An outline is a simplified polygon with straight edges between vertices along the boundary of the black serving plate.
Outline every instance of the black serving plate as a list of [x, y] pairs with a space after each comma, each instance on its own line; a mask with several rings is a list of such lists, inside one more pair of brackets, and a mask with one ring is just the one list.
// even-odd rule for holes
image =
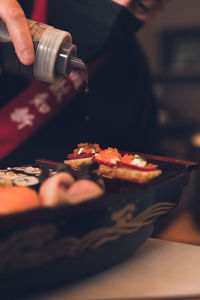
[[[86, 202], [76, 206], [63, 206], [52, 208], [46, 208], [0, 217], [0, 295], [15, 296], [20, 296], [65, 284], [93, 274], [122, 261], [133, 253], [152, 233], [155, 221], [161, 216], [169, 212], [177, 206], [184, 187], [188, 182], [191, 171], [198, 166], [197, 163], [154, 156], [142, 155], [152, 162], [156, 162], [163, 171], [161, 176], [144, 185], [138, 184], [117, 179], [105, 179], [106, 187], [106, 192], [104, 196]], [[48, 166], [52, 169], [57, 167], [58, 163], [45, 160], [37, 160], [36, 164], [40, 166]]]

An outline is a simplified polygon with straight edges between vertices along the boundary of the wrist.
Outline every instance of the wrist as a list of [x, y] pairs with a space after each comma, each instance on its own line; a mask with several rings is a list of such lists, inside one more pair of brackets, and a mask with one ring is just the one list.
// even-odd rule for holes
[[137, 3], [137, 4], [140, 8], [142, 10], [145, 12], [150, 12], [150, 11], [159, 9], [162, 5], [164, 1], [162, 0], [136, 0], [135, 3]]
[[133, 0], [135, 1], [131, 1], [130, 5], [128, 6], [128, 10], [137, 18], [142, 21], [145, 21], [149, 19], [153, 15], [164, 7], [162, 6], [169, 0]]

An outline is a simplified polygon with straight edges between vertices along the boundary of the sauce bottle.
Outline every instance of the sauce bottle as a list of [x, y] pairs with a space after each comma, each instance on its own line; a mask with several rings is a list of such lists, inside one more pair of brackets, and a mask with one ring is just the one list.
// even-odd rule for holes
[[60, 78], [60, 77], [69, 75], [73, 69], [82, 69], [86, 70], [86, 66], [84, 62], [77, 57], [77, 47], [72, 43], [72, 39], [70, 33], [60, 30], [48, 25], [30, 20], [28, 21], [33, 41], [35, 52], [35, 60], [33, 64], [29, 66], [23, 65], [19, 60], [15, 52], [14, 46], [5, 24], [0, 19], [0, 65], [3, 70], [27, 77], [47, 82], [52, 82]]

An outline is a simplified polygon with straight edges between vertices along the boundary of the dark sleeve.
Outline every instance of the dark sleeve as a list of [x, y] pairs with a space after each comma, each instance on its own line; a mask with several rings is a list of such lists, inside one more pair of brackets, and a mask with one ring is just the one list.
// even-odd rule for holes
[[71, 0], [55, 1], [49, 1], [48, 23], [49, 23], [58, 28], [68, 31], [72, 34], [73, 43], [77, 45], [78, 51], [78, 56], [82, 58], [86, 61], [90, 60], [100, 53], [102, 50], [116, 47], [120, 42], [122, 36], [127, 35], [131, 35], [139, 29], [142, 23], [130, 14], [127, 9], [110, 0]]
[[31, 0], [28, 1], [24, 0], [18, 0], [19, 3], [22, 7], [24, 11], [27, 18], [30, 18], [31, 16], [32, 11], [33, 7], [33, 1]]

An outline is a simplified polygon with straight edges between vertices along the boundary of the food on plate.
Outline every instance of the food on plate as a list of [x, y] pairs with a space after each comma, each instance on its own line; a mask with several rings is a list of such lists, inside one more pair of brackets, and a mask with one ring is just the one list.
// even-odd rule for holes
[[65, 164], [70, 166], [74, 169], [77, 169], [80, 165], [84, 164], [88, 164], [92, 163], [92, 155], [91, 157], [77, 158], [69, 159], [64, 161]]
[[12, 186], [13, 184], [12, 180], [8, 179], [1, 179], [0, 177], [0, 187]]
[[115, 148], [108, 147], [107, 149], [101, 151], [95, 156], [94, 161], [98, 162], [100, 164], [106, 165], [112, 167], [116, 166], [118, 160], [119, 161], [121, 159], [121, 155], [117, 149]]
[[97, 144], [92, 144], [85, 143], [81, 144], [78, 144], [78, 148], [75, 149], [73, 154], [68, 154], [68, 160], [65, 160], [65, 164], [71, 165], [76, 170], [83, 164], [91, 164], [92, 162], [96, 162], [100, 165], [98, 173], [105, 177], [119, 178], [124, 180], [133, 181], [139, 183], [146, 183], [163, 173], [156, 164], [150, 163], [144, 158], [138, 154], [134, 154], [126, 153], [123, 155], [119, 152], [117, 148], [110, 147], [103, 149]]
[[158, 166], [154, 164], [148, 163], [146, 159], [136, 154], [129, 154], [127, 153], [122, 156], [116, 148], [107, 147], [109, 148], [103, 150], [92, 159], [100, 164], [99, 173], [105, 176], [105, 175], [110, 176], [114, 178], [125, 179], [123, 180], [133, 181], [139, 183], [145, 183], [154, 178], [158, 176], [163, 172], [157, 169]]
[[67, 158], [68, 159], [64, 161], [64, 163], [76, 169], [82, 164], [88, 164], [92, 163], [92, 159], [95, 154], [100, 152], [101, 150], [99, 144], [93, 143], [95, 144], [89, 143], [81, 143], [76, 146], [78, 147], [74, 149], [72, 154], [68, 154]]
[[119, 167], [115, 168], [113, 176], [114, 177], [121, 179], [122, 179], [139, 183], [146, 183], [155, 178], [159, 176], [162, 172], [162, 171], [158, 169], [159, 170], [147, 171], [143, 171], [132, 169], [125, 167]]
[[32, 166], [28, 167], [24, 170], [25, 173], [30, 174], [40, 175], [41, 171], [40, 168], [34, 167], [30, 167]]
[[[24, 172], [25, 171], [26, 167], [24, 167], [22, 166], [22, 167], [13, 167], [13, 168], [9, 168], [10, 169], [14, 170], [14, 171]], [[8, 169], [8, 168], [7, 169]]]
[[8, 180], [12, 180], [18, 178], [22, 176], [24, 176], [24, 174], [20, 173], [16, 173], [12, 171], [4, 170], [0, 170], [0, 179]]
[[119, 161], [117, 161], [117, 166], [122, 167], [138, 170], [143, 171], [152, 171], [156, 169], [157, 169], [158, 166], [156, 164], [148, 163], [148, 161], [144, 158], [141, 156], [137, 154], [124, 154], [121, 158], [121, 160]]
[[105, 185], [103, 180], [99, 174], [98, 173], [99, 168], [99, 164], [95, 162], [90, 163], [92, 164], [87, 165], [84, 164], [79, 167], [77, 173], [77, 179], [69, 188], [66, 192], [65, 197], [66, 204], [67, 203], [71, 205], [74, 205], [99, 197], [103, 195], [105, 191]]
[[70, 185], [74, 182], [74, 179], [72, 175], [66, 172], [61, 172], [48, 178], [44, 181], [40, 187], [39, 191], [40, 199], [41, 197], [41, 202], [43, 206], [49, 206], [49, 207], [65, 203], [65, 194]]
[[[74, 205], [102, 196], [105, 191], [104, 177], [116, 178], [122, 180], [132, 181], [138, 183], [146, 183], [162, 174], [162, 170], [159, 169], [157, 164], [149, 162], [141, 155], [128, 153], [122, 154], [115, 148], [109, 147], [103, 151], [98, 144], [80, 143], [73, 153], [68, 155], [68, 160], [63, 164], [58, 165], [54, 171], [57, 174], [53, 174], [49, 166], [44, 166], [40, 168], [24, 167], [15, 168], [15, 173], [11, 167], [0, 171], [0, 215], [14, 213], [40, 207], [51, 207], [63, 204]], [[41, 176], [28, 176], [24, 171], [32, 172]], [[29, 187], [34, 187], [40, 184], [39, 193]]]
[[23, 166], [21, 167], [14, 167], [11, 169], [15, 171], [19, 171], [29, 174], [40, 175], [41, 171], [40, 168], [36, 167], [28, 166]]
[[14, 180], [18, 180], [16, 179], [20, 178], [24, 177], [24, 174], [20, 173], [16, 173], [12, 171], [11, 172], [9, 167], [8, 169], [2, 170], [0, 170], [0, 186], [13, 186], [14, 184]]
[[50, 177], [44, 181], [40, 188], [39, 193], [41, 199], [42, 205], [47, 206], [53, 206], [61, 204], [66, 204], [75, 205], [87, 200], [101, 196], [104, 192], [105, 187], [103, 180], [97, 173], [99, 165], [95, 163], [90, 164], [92, 165], [83, 165], [78, 169], [77, 176], [77, 180], [75, 181], [71, 174], [66, 172], [62, 172]]
[[125, 154], [121, 159], [120, 161], [117, 161], [117, 166], [114, 170], [114, 173], [113, 171], [115, 177], [132, 181], [140, 183], [145, 183], [154, 178], [158, 176], [163, 172], [157, 168], [159, 167], [155, 164], [148, 163], [146, 159], [145, 160], [142, 156], [135, 154]]
[[39, 184], [39, 179], [37, 177], [33, 176], [21, 176], [23, 177], [19, 177], [15, 179], [13, 179], [13, 184], [17, 186], [35, 186]]
[[[25, 169], [27, 169], [27, 167], [17, 167], [13, 168], [8, 168], [4, 170], [0, 170], [0, 186], [28, 186], [32, 187], [37, 185], [39, 184], [39, 180], [38, 177], [34, 176], [31, 176], [20, 172], [25, 172]], [[35, 168], [34, 168], [35, 170], [37, 169]]]
[[115, 148], [108, 147], [107, 149], [100, 151], [98, 154], [97, 153], [93, 159], [93, 161], [99, 163], [100, 167], [99, 169], [99, 173], [104, 174], [112, 174], [115, 166], [117, 166], [117, 162], [121, 160], [121, 155], [117, 149]]
[[89, 200], [92, 199], [99, 197], [104, 194], [104, 189], [97, 183], [93, 181], [86, 179], [81, 179], [76, 181], [70, 186], [65, 195], [65, 202], [71, 205], [75, 205]]
[[83, 165], [79, 166], [77, 174], [77, 180], [84, 179], [90, 180], [96, 183], [104, 190], [105, 190], [105, 184], [102, 177], [99, 174], [99, 164], [96, 162], [92, 162], [92, 163], [87, 165]]
[[76, 146], [78, 146], [77, 148], [73, 150], [73, 152], [75, 155], [86, 154], [93, 155], [100, 152], [101, 150], [100, 145], [95, 143], [94, 144], [90, 143], [81, 143]]
[[28, 187], [17, 187], [11, 186], [13, 187], [0, 187], [0, 215], [5, 215], [20, 212], [26, 211], [32, 209], [38, 208], [40, 205], [40, 200], [38, 194], [32, 189]]

